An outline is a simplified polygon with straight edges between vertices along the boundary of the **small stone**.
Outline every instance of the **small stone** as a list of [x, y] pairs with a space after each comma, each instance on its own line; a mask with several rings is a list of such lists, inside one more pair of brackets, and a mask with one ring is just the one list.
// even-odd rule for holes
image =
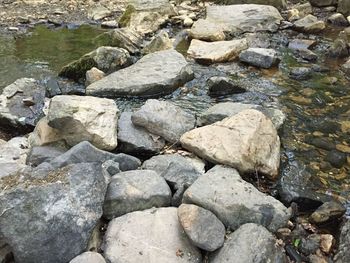
[[210, 96], [220, 96], [224, 95], [242, 93], [247, 91], [237, 82], [230, 78], [226, 77], [215, 76], [208, 79], [207, 84], [209, 88], [208, 92]]
[[105, 21], [101, 23], [101, 27], [106, 28], [117, 28], [118, 26], [118, 22], [116, 21]]
[[184, 26], [187, 27], [191, 27], [192, 26], [194, 22], [191, 18], [187, 17], [186, 17], [183, 22]]
[[346, 211], [345, 207], [340, 203], [333, 201], [329, 202], [327, 202], [320, 206], [316, 211], [312, 213], [310, 217], [311, 221], [317, 224], [321, 224], [329, 222], [335, 219], [337, 219], [343, 216]]
[[300, 17], [299, 10], [295, 9], [291, 9], [287, 11], [287, 17], [288, 21], [291, 21], [289, 22], [294, 21], [300, 19]]
[[33, 106], [35, 105], [35, 101], [34, 101], [33, 97], [30, 97], [22, 99], [23, 104], [28, 107]]
[[320, 236], [320, 248], [324, 253], [329, 254], [333, 245], [333, 244], [335, 241], [334, 237], [332, 235], [328, 234], [323, 234], [321, 235]]
[[325, 160], [329, 162], [330, 164], [336, 168], [340, 168], [343, 167], [344, 164], [346, 164], [346, 154], [343, 153], [336, 150], [333, 150], [329, 152], [325, 158]]
[[102, 255], [98, 253], [94, 252], [84, 252], [70, 261], [69, 263], [106, 263], [106, 262]]
[[319, 249], [321, 237], [317, 234], [311, 234], [305, 238], [301, 238], [299, 249], [303, 254], [308, 255], [313, 254]]
[[318, 18], [310, 14], [303, 18], [298, 20], [294, 23], [296, 30], [306, 33], [316, 33], [320, 32], [325, 29], [325, 24], [324, 22], [317, 19]]
[[349, 23], [343, 14], [339, 13], [337, 13], [332, 15], [328, 18], [328, 22], [329, 22], [334, 25], [339, 26], [348, 26], [349, 24]]
[[294, 39], [290, 41], [288, 45], [288, 48], [293, 49], [309, 49], [316, 45], [316, 41], [315, 40], [303, 39]]
[[146, 45], [143, 50], [143, 53], [146, 54], [153, 53], [159, 51], [170, 49], [174, 48], [173, 47], [172, 41], [170, 39], [168, 33], [164, 30], [162, 30], [153, 38], [151, 42]]
[[290, 78], [297, 80], [307, 80], [311, 78], [312, 70], [311, 68], [303, 67], [294, 67], [293, 69], [292, 67], [289, 74]]
[[87, 86], [105, 77], [105, 73], [97, 68], [95, 67], [94, 67], [87, 71], [86, 72], [86, 78], [85, 85]]

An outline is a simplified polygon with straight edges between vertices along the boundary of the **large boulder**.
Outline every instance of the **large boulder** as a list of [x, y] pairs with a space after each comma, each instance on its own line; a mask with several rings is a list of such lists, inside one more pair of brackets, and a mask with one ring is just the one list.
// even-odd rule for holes
[[85, 77], [87, 71], [94, 67], [98, 68], [106, 73], [112, 72], [127, 66], [130, 64], [130, 56], [127, 50], [121, 48], [113, 47], [102, 46], [91, 52], [83, 56], [79, 59], [63, 67], [59, 73], [59, 75], [65, 77], [73, 79], [78, 80]]
[[250, 172], [260, 172], [265, 174], [271, 178], [276, 178], [278, 174], [280, 159], [280, 140], [276, 129], [270, 119], [266, 117], [263, 113], [253, 109], [249, 109], [240, 112], [219, 122], [192, 130], [184, 134], [180, 139], [182, 146], [186, 149], [211, 162], [228, 165], [238, 169], [241, 173]]
[[44, 115], [43, 111], [46, 89], [35, 80], [30, 78], [23, 78], [18, 80], [4, 88], [2, 93], [0, 96], [0, 127], [7, 129], [17, 129], [17, 131], [25, 130], [24, 131], [32, 130], [40, 119]]
[[118, 71], [90, 85], [86, 88], [86, 92], [88, 95], [108, 97], [133, 96], [152, 96], [168, 94], [172, 92], [185, 83], [194, 78], [193, 73], [191, 68], [183, 56], [175, 50], [167, 50], [153, 53], [145, 56], [132, 66]]
[[143, 127], [150, 132], [154, 134], [158, 135], [162, 137], [169, 142], [176, 143], [184, 133], [194, 128], [195, 124], [195, 117], [191, 114], [170, 102], [166, 101], [162, 101], [153, 99], [149, 99], [139, 110], [134, 113], [131, 118], [134, 125]]
[[183, 202], [200, 206], [212, 212], [230, 229], [235, 230], [245, 223], [254, 223], [262, 225], [274, 232], [279, 228], [283, 227], [288, 221], [290, 217], [290, 212], [282, 203], [270, 196], [260, 192], [251, 184], [243, 180], [235, 169], [222, 166], [216, 166], [205, 174], [198, 178], [184, 193]]
[[[287, 4], [286, 5], [286, 0], [214, 0], [214, 3], [219, 4], [233, 5], [238, 4], [255, 4], [268, 5], [273, 6], [277, 8], [282, 9], [286, 8]], [[330, 1], [335, 1], [333, 0], [327, 0]]]
[[237, 259], [236, 262], [253, 263], [278, 262], [287, 262], [286, 256], [282, 247], [279, 246], [275, 237], [267, 230], [262, 226], [256, 224], [250, 223], [242, 226], [234, 232], [229, 235], [223, 247], [211, 256], [209, 262], [212, 263], [225, 263], [232, 262], [232, 259]]
[[11, 247], [15, 257], [15, 261], [19, 263], [65, 263], [85, 250], [93, 229], [102, 215], [102, 207], [107, 186], [106, 178], [100, 165], [95, 163], [83, 163], [67, 166], [57, 170], [31, 170], [6, 177], [0, 179], [0, 209], [1, 213], [0, 220], [0, 234]]
[[177, 208], [159, 208], [157, 209], [151, 209], [140, 212], [133, 212], [114, 219], [109, 224], [105, 235], [104, 246], [104, 255], [108, 263], [156, 263], [160, 262], [175, 263], [200, 263], [202, 259], [200, 251], [193, 245], [187, 237], [178, 221], [177, 212]]
[[338, 7], [337, 11], [347, 16], [348, 15], [350, 15], [350, 2], [347, 0], [338, 0]]
[[244, 39], [225, 41], [207, 42], [195, 39], [192, 40], [189, 48], [187, 52], [188, 56], [194, 59], [198, 62], [202, 64], [207, 64], [223, 62], [228, 62], [234, 60], [240, 53], [242, 51], [248, 48], [248, 43], [246, 39]]
[[119, 144], [118, 148], [123, 152], [131, 154], [143, 156], [153, 154], [159, 152], [165, 145], [165, 141], [159, 135], [155, 135], [148, 132], [145, 128], [138, 126], [134, 125], [131, 120], [132, 112], [123, 112], [120, 117], [118, 123], [118, 138]]
[[108, 150], [112, 150], [116, 148], [117, 144], [117, 123], [119, 111], [114, 101], [109, 99], [105, 99], [86, 96], [82, 97], [73, 95], [64, 95], [60, 96], [56, 96], [51, 100], [47, 117], [49, 126], [56, 129], [68, 144], [68, 145], [73, 146], [82, 141], [89, 141], [98, 148]]
[[113, 176], [108, 186], [103, 209], [104, 211], [104, 217], [110, 220], [128, 213], [136, 211], [148, 209], [154, 207], [158, 207], [169, 206], [171, 202], [171, 190], [164, 179], [154, 171], [148, 170], [133, 170], [135, 171], [130, 171], [119, 173]]
[[204, 23], [203, 20], [199, 20], [193, 24], [194, 32], [190, 33], [192, 37], [204, 40], [223, 40], [223, 33], [234, 34], [247, 32], [268, 31], [274, 32], [278, 30], [278, 26], [283, 19], [279, 12], [275, 7], [266, 5], [246, 4], [241, 5], [217, 6], [208, 6], [206, 19], [207, 23]]

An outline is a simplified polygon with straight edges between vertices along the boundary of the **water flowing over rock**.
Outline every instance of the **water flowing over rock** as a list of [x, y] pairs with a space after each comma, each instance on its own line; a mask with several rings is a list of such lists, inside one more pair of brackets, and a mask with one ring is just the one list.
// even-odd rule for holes
[[40, 85], [36, 80], [29, 78], [23, 78], [17, 80], [13, 83], [5, 87], [0, 97], [0, 126], [9, 129], [29, 130], [33, 128], [43, 115], [44, 102], [46, 90], [44, 86]]
[[[193, 26], [194, 30], [191, 34], [194, 37], [198, 37], [203, 40], [222, 40], [223, 33], [232, 34], [248, 32], [267, 31], [275, 32], [278, 28], [278, 26], [283, 19], [279, 12], [275, 7], [266, 5], [244, 4], [246, 5], [213, 6], [208, 6], [207, 9], [206, 24], [201, 20], [196, 21]], [[212, 29], [207, 32], [208, 28]], [[209, 36], [213, 33], [213, 37]], [[213, 26], [209, 23], [215, 24]]]
[[132, 66], [118, 71], [92, 84], [86, 88], [86, 94], [94, 96], [110, 97], [131, 96], [153, 96], [169, 94], [185, 83], [193, 79], [194, 75], [190, 66], [183, 56], [175, 50], [167, 50], [153, 53], [145, 56]]
[[84, 141], [89, 141], [98, 148], [108, 150], [112, 150], [116, 148], [117, 144], [117, 123], [119, 111], [114, 101], [109, 99], [105, 99], [86, 96], [73, 96], [64, 95], [60, 96], [55, 96], [51, 101], [47, 117], [49, 126], [56, 129], [68, 144], [68, 145], [73, 146], [78, 143]]
[[260, 172], [265, 174], [271, 178], [277, 178], [280, 160], [280, 141], [276, 129], [271, 121], [262, 113], [253, 109], [248, 109], [214, 124], [195, 129], [184, 134], [180, 140], [183, 147], [203, 158], [214, 163], [229, 165], [237, 169], [242, 173], [249, 172]]
[[183, 202], [200, 206], [212, 212], [230, 229], [235, 230], [245, 223], [251, 223], [261, 224], [273, 232], [285, 225], [290, 217], [290, 211], [280, 202], [272, 197], [260, 192], [251, 184], [243, 180], [235, 169], [222, 166], [216, 166], [200, 177], [184, 192]]
[[16, 262], [21, 263], [65, 263], [85, 250], [92, 231], [102, 215], [102, 207], [107, 186], [107, 182], [100, 165], [94, 164], [81, 163], [65, 167], [56, 171], [42, 172], [34, 170], [30, 170], [26, 173], [18, 173], [0, 180], [1, 193], [0, 198], [0, 234], [12, 248]]
[[94, 67], [98, 68], [106, 73], [109, 73], [125, 67], [130, 64], [130, 56], [127, 50], [121, 48], [113, 47], [108, 47], [104, 46], [98, 48], [90, 53], [86, 54], [78, 60], [74, 61], [67, 65], [63, 67], [59, 73], [59, 75], [65, 77], [73, 79], [78, 80], [85, 77], [87, 71]]
[[133, 171], [130, 171], [119, 173], [113, 176], [107, 190], [104, 206], [103, 208], [104, 212], [104, 217], [110, 220], [131, 212], [148, 209], [154, 207], [158, 207], [169, 206], [171, 202], [171, 190], [163, 178], [154, 171], [148, 170], [137, 170]]
[[194, 59], [199, 63], [203, 64], [207, 64], [223, 62], [228, 62], [234, 60], [240, 53], [242, 51], [248, 48], [248, 43], [246, 39], [234, 40], [229, 41], [225, 41], [207, 42], [195, 39], [193, 39], [187, 52], [188, 56]]
[[167, 141], [174, 143], [177, 142], [184, 133], [194, 128], [195, 124], [195, 117], [191, 114], [185, 111], [179, 107], [170, 102], [166, 101], [161, 101], [153, 99], [150, 99], [137, 111], [131, 117], [133, 124], [143, 127], [150, 132], [154, 134], [158, 135], [162, 137]]
[[275, 262], [287, 262], [287, 259], [283, 249], [276, 244], [277, 240], [273, 235], [262, 226], [251, 223], [242, 225], [242, 226], [234, 232], [229, 235], [223, 247], [211, 256], [209, 262], [212, 263], [219, 263], [232, 262], [231, 260], [235, 258], [240, 260], [237, 262], [252, 263]]
[[104, 255], [107, 261], [111, 263], [136, 263], [140, 262], [145, 263], [156, 263], [160, 262], [175, 263], [200, 263], [202, 259], [200, 251], [195, 247], [191, 243], [184, 232], [178, 220], [176, 208], [158, 208], [135, 212], [130, 213], [118, 218], [113, 219], [108, 226], [104, 242]]

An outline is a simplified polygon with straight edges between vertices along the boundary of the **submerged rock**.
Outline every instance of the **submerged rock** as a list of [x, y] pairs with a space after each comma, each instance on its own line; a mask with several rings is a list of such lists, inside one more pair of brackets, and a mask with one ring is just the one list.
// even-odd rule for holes
[[241, 61], [257, 67], [265, 68], [269, 68], [278, 64], [279, 60], [277, 56], [277, 52], [276, 51], [272, 49], [258, 48], [250, 48], [240, 53], [239, 57]]
[[129, 96], [153, 96], [169, 94], [185, 83], [193, 79], [194, 76], [191, 68], [189, 64], [181, 54], [174, 50], [167, 50], [153, 53], [145, 56], [132, 66], [111, 74], [104, 78], [90, 85], [86, 89], [86, 94], [94, 96], [112, 97]]
[[257, 171], [265, 174], [271, 178], [277, 178], [280, 160], [280, 141], [276, 130], [271, 121], [262, 113], [256, 110], [248, 109], [214, 124], [195, 129], [184, 134], [181, 138], [181, 143], [184, 148], [213, 163], [223, 164], [231, 166], [243, 173]]
[[[34, 128], [37, 123], [44, 114], [43, 112], [46, 88], [38, 83], [36, 80], [29, 78], [23, 78], [17, 80], [13, 83], [5, 87], [0, 97], [0, 126], [6, 129], [17, 129], [17, 132], [30, 130]], [[30, 98], [32, 102], [31, 105], [25, 105], [24, 100]]]
[[235, 230], [244, 224], [250, 222], [262, 225], [274, 232], [279, 228], [284, 226], [290, 218], [290, 211], [281, 203], [272, 197], [260, 192], [251, 184], [243, 180], [235, 169], [222, 166], [216, 166], [200, 177], [186, 190], [183, 198], [183, 202], [200, 206], [212, 212], [230, 229]]
[[114, 219], [109, 223], [104, 240], [104, 255], [107, 261], [111, 263], [135, 263], [139, 262], [146, 263], [166, 262], [171, 263], [198, 263], [202, 262], [202, 257], [200, 252], [189, 240], [183, 230], [178, 220], [176, 208], [159, 208], [157, 209], [151, 209], [140, 212], [133, 212]]

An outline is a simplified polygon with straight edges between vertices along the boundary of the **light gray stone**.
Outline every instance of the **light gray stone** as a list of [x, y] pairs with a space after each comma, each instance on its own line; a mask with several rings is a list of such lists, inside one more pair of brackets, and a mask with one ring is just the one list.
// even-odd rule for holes
[[266, 68], [270, 68], [277, 65], [279, 61], [278, 55], [276, 51], [272, 49], [258, 48], [249, 48], [249, 49], [242, 51], [239, 56], [240, 60], [241, 61], [257, 67]]
[[143, 52], [145, 54], [153, 53], [159, 51], [171, 49], [173, 48], [172, 42], [169, 37], [168, 33], [164, 30], [161, 30], [148, 44], [144, 47]]
[[188, 81], [193, 79], [193, 73], [189, 64], [181, 54], [174, 50], [168, 50], [164, 51], [159, 51], [145, 56], [132, 66], [111, 74], [104, 78], [88, 86], [86, 89], [87, 94], [95, 96], [117, 97], [124, 96], [152, 96], [169, 94]]
[[272, 197], [260, 192], [251, 184], [243, 180], [235, 169], [222, 166], [216, 166], [200, 177], [184, 192], [183, 202], [200, 206], [212, 212], [224, 223], [226, 227], [235, 230], [244, 224], [250, 222], [262, 225], [274, 232], [286, 224], [290, 217], [290, 211], [280, 202]]
[[311, 15], [304, 16], [306, 17], [300, 19], [295, 22], [294, 23], [295, 29], [302, 32], [307, 33], [316, 33], [320, 32], [325, 29], [325, 24], [323, 21], [316, 19], [318, 18], [314, 16], [310, 14]]
[[69, 263], [106, 263], [105, 259], [103, 258], [101, 254], [94, 252], [85, 252], [71, 260]]
[[111, 16], [113, 14], [112, 11], [105, 7], [100, 5], [99, 5], [91, 8], [88, 12], [88, 18], [94, 20], [100, 20], [107, 17]]

